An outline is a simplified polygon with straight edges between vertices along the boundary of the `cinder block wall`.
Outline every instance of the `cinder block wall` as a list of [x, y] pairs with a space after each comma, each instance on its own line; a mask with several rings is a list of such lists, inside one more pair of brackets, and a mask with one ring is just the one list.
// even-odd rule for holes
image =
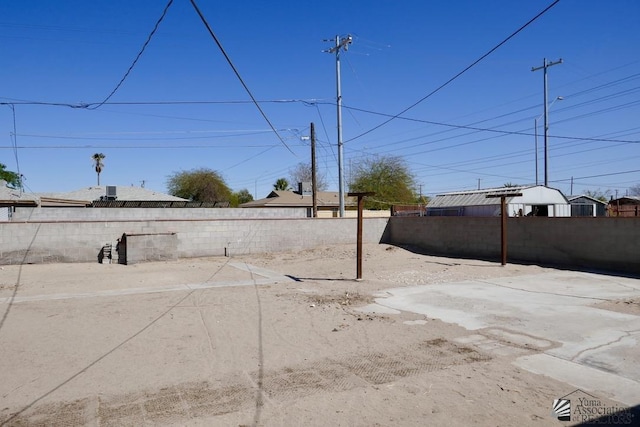
[[[177, 258], [274, 252], [311, 249], [318, 246], [356, 243], [356, 219], [350, 218], [257, 219], [218, 219], [164, 220], [0, 222], [0, 264], [60, 262], [97, 262], [102, 246], [109, 243], [115, 247], [123, 233], [134, 234], [175, 233]], [[605, 270], [640, 274], [640, 218], [527, 218], [508, 218], [508, 260], [569, 267]], [[440, 217], [393, 217], [389, 218], [365, 218], [363, 240], [368, 243], [384, 242], [391, 244], [419, 246], [427, 253], [448, 256], [500, 260], [500, 218]]]
[[[640, 218], [579, 217], [569, 218], [520, 217], [507, 219], [507, 251], [509, 260], [539, 264], [640, 274]], [[422, 248], [425, 252], [438, 255], [496, 260], [501, 259], [501, 218], [443, 217], [391, 217], [384, 238], [384, 242], [401, 245], [412, 245]]]
[[175, 260], [178, 258], [177, 247], [177, 235], [174, 233], [157, 233], [155, 234], [126, 234], [121, 237], [120, 241], [120, 245], [118, 245], [117, 262], [123, 264], [129, 265], [142, 262]]
[[135, 220], [156, 220], [223, 219], [254, 218], [304, 218], [308, 215], [305, 208], [270, 208], [264, 209], [256, 208], [252, 209], [246, 208], [126, 208], [79, 208], [62, 207], [58, 208], [50, 207], [38, 207], [34, 208], [17, 208], [12, 215], [12, 222], [59, 221], [112, 221]]
[[[175, 233], [177, 258], [215, 256], [242, 254], [276, 252], [311, 249], [322, 245], [347, 244], [356, 243], [357, 220], [350, 218], [315, 219], [302, 218], [298, 219], [249, 219], [116, 221], [60, 221], [16, 222], [0, 223], [0, 264], [40, 263], [53, 262], [97, 262], [103, 245], [109, 243], [116, 247], [117, 241], [124, 234], [142, 234]], [[364, 222], [363, 241], [367, 243], [379, 243], [389, 218], [366, 218]]]

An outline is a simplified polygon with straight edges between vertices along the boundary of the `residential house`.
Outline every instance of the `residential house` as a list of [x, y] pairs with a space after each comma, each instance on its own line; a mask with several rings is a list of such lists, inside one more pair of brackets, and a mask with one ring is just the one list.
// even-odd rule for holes
[[[274, 190], [265, 198], [252, 201], [240, 205], [239, 208], [302, 208], [306, 210], [306, 217], [312, 217], [313, 203], [313, 197], [310, 184], [306, 183], [299, 183], [297, 191], [288, 191]], [[339, 217], [339, 192], [318, 191], [316, 195], [318, 216], [322, 218]], [[357, 217], [357, 199], [354, 197], [345, 197], [345, 217]], [[363, 216], [390, 216], [389, 211], [365, 211]]]
[[158, 192], [141, 187], [127, 186], [93, 186], [68, 192], [60, 193], [39, 193], [40, 207], [179, 207], [183, 204], [189, 201], [186, 199]]
[[625, 196], [620, 198], [609, 200], [608, 206], [609, 216], [618, 217], [640, 217], [640, 196]]

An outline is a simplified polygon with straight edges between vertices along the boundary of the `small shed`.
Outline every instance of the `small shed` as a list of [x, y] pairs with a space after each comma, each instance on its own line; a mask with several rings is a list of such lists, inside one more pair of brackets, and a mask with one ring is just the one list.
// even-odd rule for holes
[[607, 203], [587, 195], [572, 195], [570, 196], [566, 196], [571, 206], [571, 217], [584, 217], [607, 216]]
[[[462, 191], [440, 194], [434, 197], [427, 205], [427, 216], [500, 216], [501, 209], [500, 198], [491, 198], [486, 196], [507, 194], [506, 201], [508, 216], [534, 216], [557, 217], [569, 217], [571, 213], [570, 205], [567, 199], [559, 190], [543, 186], [539, 185], [529, 186], [505, 187]], [[508, 194], [515, 194], [509, 197]]]

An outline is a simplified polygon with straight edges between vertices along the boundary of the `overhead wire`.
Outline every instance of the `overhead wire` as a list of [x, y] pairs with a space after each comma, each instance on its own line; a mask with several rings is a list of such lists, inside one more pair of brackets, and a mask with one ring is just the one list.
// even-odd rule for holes
[[86, 107], [88, 109], [96, 109], [100, 107], [106, 103], [118, 90], [122, 85], [129, 75], [138, 61], [141, 57], [160, 25], [167, 13], [169, 8], [173, 2], [173, 0], [169, 0], [162, 13], [160, 17], [156, 22], [151, 32], [148, 36], [146, 40], [141, 49], [132, 63], [119, 82], [107, 97], [101, 102], [94, 106]]
[[238, 79], [253, 102], [265, 120], [269, 125], [282, 144], [295, 156], [296, 155], [286, 143], [282, 137], [278, 132], [252, 93], [236, 68], [219, 40], [194, 0], [190, 0], [190, 2], [216, 44], [235, 74]]
[[[202, 101], [190, 100], [156, 101], [112, 101], [97, 103], [84, 103], [80, 104], [74, 103], [52, 102], [44, 101], [21, 100], [10, 98], [4, 98], [0, 97], [0, 99], [5, 99], [8, 101], [0, 102], [0, 105], [32, 105], [55, 106], [62, 106], [81, 109], [79, 108], [91, 107], [99, 104], [108, 105], [129, 105], [133, 106], [142, 105], [207, 105], [222, 104], [226, 105], [233, 104], [254, 104], [255, 100], [206, 100]], [[309, 105], [313, 105], [317, 102], [325, 102], [330, 99], [320, 98], [300, 99], [292, 98], [290, 99], [278, 99], [258, 100], [259, 103], [301, 103]]]
[[[591, 175], [589, 176], [575, 177], [572, 179], [586, 179], [603, 177], [610, 176], [614, 176], [627, 174], [632, 173], [636, 173], [640, 172], [640, 168], [635, 170], [623, 171], [604, 174]], [[572, 177], [567, 179], [555, 180], [550, 181], [553, 182], [567, 182], [571, 181]]]
[[[428, 124], [448, 126], [450, 128], [406, 139], [376, 145], [377, 148], [399, 144], [445, 133], [449, 133], [461, 128], [469, 128], [474, 130], [465, 134], [459, 134], [451, 137], [414, 145], [416, 146], [434, 143], [469, 135], [480, 132], [480, 129], [488, 130], [495, 129], [528, 120], [528, 118], [523, 118], [489, 128], [478, 128], [475, 125], [533, 109], [539, 107], [536, 105], [535, 105], [489, 118], [476, 121], [466, 125], [455, 125], [450, 123], [446, 123], [399, 117], [404, 120], [419, 121]], [[558, 112], [566, 111], [598, 102], [602, 102], [610, 99], [636, 92], [638, 88], [634, 88], [607, 95], [567, 107], [559, 109]], [[565, 95], [563, 98], [567, 99], [579, 96], [604, 86], [612, 86], [635, 76], [635, 74], [612, 82], [572, 94]], [[584, 115], [586, 117], [623, 108], [634, 105], [634, 103], [629, 103], [618, 106], [591, 112]], [[391, 118], [391, 115], [355, 107], [347, 106], [343, 107], [348, 110], [358, 110], [366, 113], [384, 115]], [[581, 115], [574, 118], [563, 119], [554, 123], [561, 123], [582, 117]], [[411, 146], [404, 148], [411, 148]]]
[[390, 122], [400, 117], [408, 111], [412, 109], [447, 86], [487, 57], [502, 46], [543, 15], [561, 0], [554, 0], [551, 4], [503, 40], [461, 71], [432, 91], [400, 112], [392, 116], [387, 120], [360, 134], [344, 142], [349, 142], [360, 138], [376, 130]]
[[[377, 115], [386, 116], [408, 121], [423, 123], [460, 129], [467, 129], [476, 131], [489, 132], [505, 135], [513, 135], [534, 136], [533, 133], [522, 131], [510, 131], [488, 128], [481, 128], [473, 126], [458, 125], [421, 119], [398, 116], [362, 109], [354, 107], [342, 106], [345, 108]], [[610, 139], [603, 139], [580, 137], [554, 135], [554, 138], [567, 139], [572, 139], [591, 140], [609, 142], [623, 142], [640, 143], [640, 140], [633, 141], [629, 141]]]

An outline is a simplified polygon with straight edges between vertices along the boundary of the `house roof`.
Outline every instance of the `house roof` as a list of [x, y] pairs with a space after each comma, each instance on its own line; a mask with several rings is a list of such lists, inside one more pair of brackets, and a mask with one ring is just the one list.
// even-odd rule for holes
[[[106, 186], [91, 186], [93, 187], [84, 188], [69, 192], [61, 193], [39, 193], [42, 204], [50, 206], [61, 206], [68, 205], [87, 204], [100, 199], [106, 196]], [[116, 186], [116, 200], [121, 201], [160, 201], [164, 202], [171, 201], [187, 201], [187, 199], [153, 191], [142, 187], [126, 186]]]
[[617, 199], [613, 199], [609, 201], [609, 204], [616, 204], [627, 205], [633, 205], [640, 204], [640, 196], [624, 196]]
[[603, 201], [602, 201], [590, 196], [586, 195], [582, 194], [584, 195], [571, 195], [567, 196], [567, 199], [570, 203], [580, 198], [584, 198], [600, 204], [605, 205], [608, 203]]
[[[427, 204], [427, 208], [459, 207], [466, 206], [491, 206], [500, 204], [500, 198], [489, 198], [486, 196], [492, 196], [506, 194], [506, 203], [511, 203], [518, 193], [536, 193], [536, 199], [541, 201], [545, 193], [558, 200], [562, 200], [567, 204], [567, 200], [559, 190], [539, 185], [540, 186], [528, 186], [506, 187], [493, 188], [477, 190], [467, 190], [455, 192], [445, 193], [437, 195]], [[513, 197], [508, 195], [513, 193]]]
[[29, 207], [38, 205], [38, 198], [32, 194], [28, 194], [24, 193], [20, 190], [7, 187], [7, 183], [0, 179], [0, 206], [18, 206]]
[[[312, 195], [301, 195], [300, 193], [289, 191], [282, 191], [274, 190], [265, 198], [241, 204], [240, 207], [245, 208], [270, 207], [313, 207]], [[317, 207], [339, 207], [339, 192], [317, 192]], [[345, 197], [345, 205], [350, 206], [356, 206], [356, 202], [353, 198]]]

